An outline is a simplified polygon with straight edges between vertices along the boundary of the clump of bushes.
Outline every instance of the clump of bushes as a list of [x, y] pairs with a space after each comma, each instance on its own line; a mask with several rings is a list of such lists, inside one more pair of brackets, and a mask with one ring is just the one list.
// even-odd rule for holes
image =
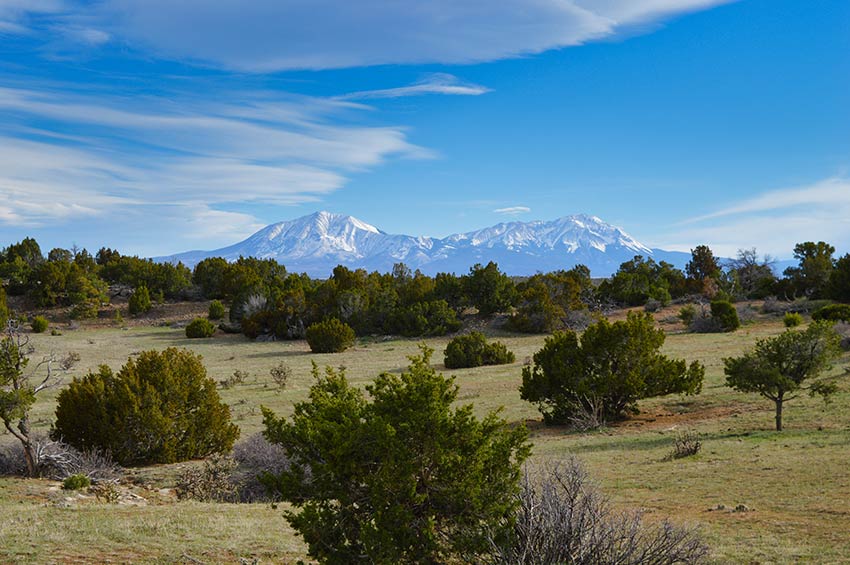
[[456, 337], [449, 342], [445, 351], [444, 364], [449, 369], [476, 367], [486, 365], [496, 365], [514, 363], [515, 355], [501, 342], [488, 343], [483, 333], [479, 332], [473, 332], [466, 335]]
[[61, 487], [65, 490], [79, 490], [91, 486], [91, 481], [85, 474], [73, 474], [64, 479]]
[[214, 300], [209, 304], [208, 318], [211, 320], [220, 320], [224, 318], [225, 312], [225, 308], [222, 302], [218, 300]]
[[783, 321], [786, 328], [791, 328], [799, 326], [803, 322], [803, 318], [801, 314], [794, 312], [786, 312], [783, 318]]
[[818, 321], [822, 320], [835, 321], [850, 322], [850, 305], [846, 304], [832, 304], [820, 308], [813, 312], [812, 317], [813, 320]]
[[229, 407], [220, 400], [214, 379], [209, 378], [199, 356], [189, 351], [170, 348], [161, 352], [145, 351], [131, 359], [116, 374], [105, 364], [97, 371], [75, 379], [58, 396], [56, 419], [51, 435], [83, 451], [97, 449], [108, 452], [121, 464], [168, 463], [203, 457], [212, 453], [229, 451], [239, 434], [238, 427], [231, 423]]
[[353, 329], [345, 323], [336, 318], [329, 318], [321, 322], [316, 323], [308, 327], [306, 331], [306, 339], [313, 353], [328, 353], [341, 352], [355, 344], [355, 333]]
[[128, 308], [130, 316], [137, 316], [145, 313], [151, 310], [152, 306], [149, 290], [144, 284], [135, 289], [128, 302]]
[[186, 326], [185, 333], [187, 338], [208, 338], [213, 336], [217, 327], [208, 320], [204, 318], [196, 318]]
[[49, 326], [49, 322], [45, 317], [41, 316], [36, 316], [31, 323], [31, 328], [34, 333], [42, 333], [46, 331]]

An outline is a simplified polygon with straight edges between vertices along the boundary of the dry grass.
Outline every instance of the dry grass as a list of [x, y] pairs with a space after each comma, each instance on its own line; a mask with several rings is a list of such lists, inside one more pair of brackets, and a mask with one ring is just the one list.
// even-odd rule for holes
[[[850, 562], [850, 409], [850, 383], [841, 382], [841, 391], [829, 406], [807, 397], [787, 403], [785, 433], [772, 432], [772, 405], [756, 396], [739, 394], [723, 386], [722, 358], [740, 353], [758, 338], [784, 331], [779, 319], [746, 326], [734, 334], [670, 334], [665, 349], [671, 355], [703, 361], [707, 369], [703, 393], [696, 397], [668, 397], [641, 402], [642, 413], [634, 419], [597, 432], [579, 434], [563, 429], [541, 427], [536, 409], [518, 398], [522, 363], [542, 346], [543, 336], [513, 336], [494, 332], [516, 355], [516, 364], [452, 371], [461, 389], [461, 402], [473, 402], [479, 415], [504, 405], [503, 415], [512, 422], [529, 422], [537, 459], [559, 458], [570, 452], [580, 457], [603, 489], [617, 504], [646, 509], [651, 517], [701, 525], [717, 562]], [[42, 495], [47, 482], [0, 479], [0, 515], [14, 517], [0, 521], [0, 562], [76, 562], [85, 558], [97, 562], [189, 562], [183, 554], [204, 562], [235, 562], [240, 557], [258, 557], [265, 562], [292, 562], [304, 549], [277, 510], [265, 505], [237, 505], [163, 501], [140, 508], [100, 505], [58, 508]], [[80, 373], [104, 363], [118, 369], [135, 352], [151, 348], [188, 347], [203, 355], [210, 374], [218, 382], [238, 369], [249, 374], [246, 382], [221, 391], [245, 437], [261, 428], [260, 404], [287, 415], [311, 386], [310, 364], [345, 366], [350, 379], [361, 386], [382, 371], [401, 371], [419, 344], [414, 340], [360, 340], [354, 349], [338, 354], [312, 355], [304, 342], [253, 343], [240, 336], [220, 335], [210, 340], [187, 340], [181, 329], [136, 326], [125, 330], [108, 328], [65, 331], [63, 336], [32, 336], [38, 351], [77, 351], [81, 356]], [[678, 431], [685, 427], [701, 436], [703, 446], [698, 456], [665, 462]], [[178, 467], [139, 468], [137, 475], [156, 486], [171, 486]], [[53, 398], [44, 397], [35, 408], [35, 423], [46, 430], [52, 418]], [[293, 368], [286, 389], [280, 392], [268, 372], [282, 362]], [[438, 363], [449, 339], [428, 339]], [[730, 508], [746, 504], [748, 512], [710, 510], [721, 505]]]

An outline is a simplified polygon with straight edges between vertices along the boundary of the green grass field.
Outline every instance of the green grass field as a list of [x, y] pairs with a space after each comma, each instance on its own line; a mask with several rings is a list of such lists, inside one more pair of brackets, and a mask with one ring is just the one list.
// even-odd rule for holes
[[[740, 353], [758, 338], [782, 332], [781, 322], [766, 320], [729, 334], [670, 334], [664, 347], [667, 354], [706, 364], [706, 379], [701, 396], [667, 397], [640, 402], [641, 414], [631, 420], [592, 433], [577, 433], [561, 428], [543, 428], [537, 409], [518, 398], [522, 366], [542, 345], [544, 337], [496, 335], [516, 353], [517, 362], [508, 366], [454, 370], [462, 403], [473, 403], [479, 415], [501, 406], [509, 422], [526, 422], [532, 432], [535, 460], [554, 459], [573, 453], [582, 459], [605, 493], [620, 507], [645, 510], [648, 520], [663, 518], [700, 527], [718, 563], [850, 563], [850, 379], [841, 379], [840, 391], [829, 405], [805, 396], [786, 404], [784, 433], [773, 432], [772, 403], [757, 396], [739, 394], [723, 386], [722, 358]], [[243, 505], [178, 502], [165, 490], [182, 465], [134, 469], [131, 473], [150, 486], [137, 488], [148, 504], [140, 506], [99, 503], [91, 498], [68, 502], [52, 481], [0, 478], [0, 562], [48, 563], [99, 562], [227, 563], [257, 557], [262, 562], [295, 562], [305, 549], [283, 519], [281, 509], [261, 504]], [[304, 342], [253, 343], [238, 335], [220, 335], [208, 340], [188, 340], [179, 328], [135, 327], [127, 329], [85, 329], [64, 331], [64, 336], [36, 335], [32, 339], [38, 353], [76, 351], [82, 357], [75, 374], [81, 374], [104, 363], [117, 369], [135, 352], [172, 346], [189, 348], [203, 355], [210, 376], [221, 381], [238, 369], [250, 374], [245, 383], [220, 392], [245, 437], [261, 429], [260, 405], [288, 415], [294, 403], [304, 398], [312, 381], [310, 364], [344, 366], [351, 381], [363, 386], [382, 371], [401, 371], [418, 348], [418, 340], [361, 339], [355, 348], [340, 354], [312, 355]], [[699, 433], [704, 441], [700, 454], [689, 458], [665, 461], [677, 432], [686, 429]], [[32, 416], [36, 425], [47, 431], [53, 418], [55, 391], [40, 398]], [[283, 361], [294, 373], [285, 391], [276, 389], [268, 370]], [[428, 339], [438, 363], [448, 339]], [[709, 510], [721, 506], [745, 505], [750, 511]], [[832, 370], [843, 375], [847, 357]]]

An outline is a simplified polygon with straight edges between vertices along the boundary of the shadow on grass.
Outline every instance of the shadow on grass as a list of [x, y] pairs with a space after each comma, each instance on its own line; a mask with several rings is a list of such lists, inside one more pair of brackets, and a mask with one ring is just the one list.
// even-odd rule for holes
[[[846, 430], [813, 430], [776, 431], [770, 430], [738, 431], [699, 433], [699, 439], [705, 444], [709, 442], [738, 439], [750, 444], [769, 443], [784, 443], [803, 440], [807, 441], [818, 440], [824, 442], [840, 444], [850, 442], [850, 433]], [[652, 450], [662, 448], [669, 448], [672, 444], [675, 434], [654, 432], [652, 437], [642, 436], [627, 436], [619, 437], [603, 436], [604, 432], [597, 432], [601, 435], [583, 437], [588, 442], [594, 442], [569, 447], [569, 451], [573, 453], [594, 453], [610, 451], [631, 450]], [[582, 437], [576, 434], [577, 439]]]

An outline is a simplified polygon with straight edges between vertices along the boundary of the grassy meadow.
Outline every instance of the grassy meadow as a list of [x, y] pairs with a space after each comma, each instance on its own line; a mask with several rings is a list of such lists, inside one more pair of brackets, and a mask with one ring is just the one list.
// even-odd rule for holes
[[[699, 527], [711, 548], [715, 563], [850, 563], [850, 379], [841, 379], [840, 391], [829, 404], [804, 396], [786, 404], [784, 432], [773, 432], [773, 404], [757, 396], [737, 393], [723, 386], [722, 357], [739, 354], [758, 338], [778, 334], [784, 329], [779, 319], [767, 318], [745, 326], [733, 334], [688, 334], [671, 332], [664, 347], [666, 354], [704, 363], [707, 371], [702, 394], [692, 397], [669, 396], [640, 402], [641, 414], [628, 421], [586, 434], [542, 426], [536, 408], [518, 398], [522, 367], [542, 345], [544, 336], [519, 336], [490, 332], [517, 354], [513, 365], [450, 371], [460, 388], [460, 402], [473, 404], [480, 415], [502, 406], [505, 419], [529, 425], [536, 462], [577, 454], [604, 491], [619, 507], [644, 510], [650, 520], [665, 518]], [[243, 559], [286, 564], [304, 557], [304, 547], [287, 525], [279, 509], [267, 504], [211, 504], [176, 501], [169, 487], [184, 464], [131, 469], [139, 504], [106, 504], [91, 497], [69, 500], [53, 481], [0, 478], [0, 562], [43, 563], [97, 562], [230, 563]], [[220, 390], [245, 438], [261, 429], [260, 405], [282, 414], [290, 414], [294, 403], [305, 398], [312, 381], [310, 364], [344, 366], [350, 380], [362, 386], [383, 371], [401, 371], [421, 341], [366, 339], [342, 354], [313, 355], [304, 342], [252, 342], [239, 335], [216, 335], [214, 339], [186, 340], [182, 328], [135, 326], [127, 328], [85, 328], [31, 336], [37, 353], [78, 351], [81, 360], [74, 374], [81, 374], [104, 363], [118, 370], [129, 356], [143, 350], [182, 346], [202, 354], [209, 374], [219, 382], [238, 369], [250, 375], [243, 384]], [[666, 461], [676, 434], [684, 429], [700, 433], [704, 446], [695, 457]], [[47, 431], [53, 418], [55, 393], [41, 396], [32, 416], [36, 426]], [[286, 389], [277, 389], [268, 370], [282, 362], [293, 369]], [[427, 339], [440, 370], [447, 338]], [[846, 356], [832, 371], [842, 375], [848, 362]], [[745, 505], [748, 511], [732, 512], [737, 505]]]

